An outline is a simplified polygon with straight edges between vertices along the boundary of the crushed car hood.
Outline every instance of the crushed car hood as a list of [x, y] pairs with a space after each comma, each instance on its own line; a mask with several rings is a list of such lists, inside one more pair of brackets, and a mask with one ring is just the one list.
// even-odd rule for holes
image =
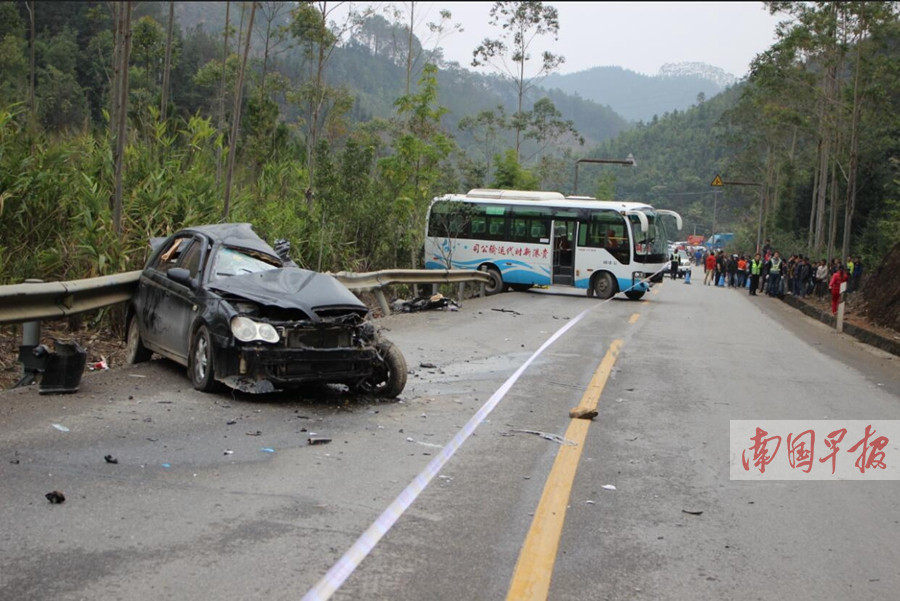
[[365, 313], [369, 309], [354, 294], [332, 276], [290, 266], [257, 273], [233, 276], [210, 283], [208, 288], [229, 295], [239, 296], [254, 302], [287, 309], [301, 309], [311, 318], [316, 319], [316, 312], [322, 310], [345, 309]]

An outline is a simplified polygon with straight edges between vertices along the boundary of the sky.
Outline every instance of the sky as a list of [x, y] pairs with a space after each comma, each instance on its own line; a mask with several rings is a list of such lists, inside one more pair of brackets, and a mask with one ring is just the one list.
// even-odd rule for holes
[[[740, 78], [747, 74], [753, 58], [770, 47], [775, 40], [775, 26], [781, 18], [769, 15], [762, 2], [583, 2], [544, 2], [557, 8], [559, 15], [559, 37], [556, 43], [547, 35], [548, 46], [539, 48], [534, 56], [547, 49], [566, 58], [558, 72], [565, 74], [600, 66], [618, 66], [647, 75], [656, 75], [663, 63], [702, 62], [718, 67]], [[457, 62], [463, 67], [471, 68], [472, 51], [484, 37], [497, 38], [502, 30], [489, 24], [489, 11], [494, 2], [422, 2], [416, 4], [425, 22], [438, 21], [440, 9], [451, 10], [452, 21], [463, 26], [465, 32], [448, 35], [437, 42], [444, 50], [445, 59]], [[424, 47], [430, 48], [434, 41], [423, 40]]]

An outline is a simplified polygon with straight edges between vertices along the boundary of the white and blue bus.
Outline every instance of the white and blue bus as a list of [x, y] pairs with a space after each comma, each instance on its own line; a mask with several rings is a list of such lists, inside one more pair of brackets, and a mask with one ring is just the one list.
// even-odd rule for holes
[[680, 231], [682, 222], [678, 213], [655, 209], [647, 204], [635, 202], [602, 201], [587, 197], [566, 197], [560, 193], [486, 189], [475, 189], [464, 195], [448, 195], [433, 199], [428, 213], [425, 243], [425, 267], [439, 269], [479, 269], [491, 275], [492, 281], [485, 289], [489, 295], [509, 289], [523, 291], [535, 286], [571, 287], [586, 290], [587, 295], [607, 299], [620, 292], [633, 300], [640, 299], [654, 282], [660, 281], [669, 264], [668, 249], [669, 238], [662, 215], [671, 216]]

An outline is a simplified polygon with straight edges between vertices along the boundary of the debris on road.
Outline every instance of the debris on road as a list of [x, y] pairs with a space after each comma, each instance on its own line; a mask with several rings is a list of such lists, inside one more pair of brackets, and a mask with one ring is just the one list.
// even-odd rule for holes
[[543, 432], [539, 431], [519, 429], [516, 429], [512, 432], [517, 432], [537, 435], [547, 440], [570, 446], [577, 446], [576, 442], [568, 440], [561, 436], [556, 434]]
[[71, 431], [67, 427], [60, 424], [52, 424], [53, 427], [58, 430], [62, 432], [67, 432]]
[[272, 448], [268, 447], [264, 447], [260, 449], [262, 452], [269, 453], [273, 453], [276, 451]]
[[263, 433], [259, 430], [255, 431], [249, 431], [245, 433], [246, 435], [251, 436], [259, 436]]
[[109, 454], [104, 456], [104, 458], [107, 463], [114, 464], [118, 464], [118, 459]]
[[418, 367], [429, 369], [434, 369], [438, 367], [433, 363], [427, 362], [426, 362], [421, 362]]
[[109, 366], [105, 358], [106, 357], [101, 357], [101, 360], [94, 363], [88, 366], [89, 371], [104, 370], [108, 370]]
[[45, 495], [45, 496], [51, 504], [59, 504], [64, 503], [66, 499], [63, 493], [59, 491], [55, 490]]
[[601, 488], [605, 490], [609, 490], [613, 491], [617, 490], [616, 486], [611, 484], [606, 484], [601, 486]]
[[598, 411], [589, 409], [581, 408], [577, 408], [569, 411], [569, 417], [572, 418], [591, 420], [598, 416]]
[[331, 438], [323, 437], [312, 437], [312, 436], [308, 438], [308, 444], [311, 445], [327, 444], [333, 441]]
[[409, 301], [398, 299], [393, 303], [391, 308], [393, 312], [409, 313], [430, 310], [447, 309], [445, 310], [456, 311], [459, 309], [459, 304], [439, 293], [428, 297], [420, 297]]
[[231, 455], [233, 454], [233, 450], [227, 449], [224, 451], [224, 455]]
[[694, 511], [690, 510], [682, 509], [682, 513], [688, 514], [691, 515], [702, 515], [704, 511]]
[[523, 315], [522, 314], [514, 310], [509, 309], [497, 308], [493, 308], [490, 310], [498, 312], [511, 313], [517, 316]]

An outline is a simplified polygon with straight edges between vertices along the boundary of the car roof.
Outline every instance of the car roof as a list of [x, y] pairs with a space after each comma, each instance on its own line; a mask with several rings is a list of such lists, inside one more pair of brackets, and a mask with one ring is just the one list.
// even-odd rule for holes
[[219, 224], [200, 225], [183, 228], [178, 234], [185, 233], [198, 233], [205, 236], [215, 243], [261, 251], [276, 257], [277, 255], [273, 248], [254, 232], [250, 223], [223, 223]]

